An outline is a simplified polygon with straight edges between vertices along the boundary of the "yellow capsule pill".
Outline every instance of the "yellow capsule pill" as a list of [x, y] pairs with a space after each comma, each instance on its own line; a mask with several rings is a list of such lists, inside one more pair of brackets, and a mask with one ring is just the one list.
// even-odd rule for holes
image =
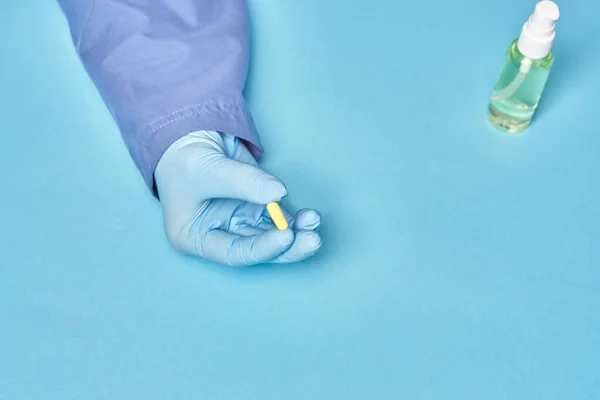
[[288, 224], [282, 211], [280, 207], [277, 202], [272, 202], [266, 205], [266, 207], [268, 212], [276, 226], [280, 230], [284, 230], [288, 228]]

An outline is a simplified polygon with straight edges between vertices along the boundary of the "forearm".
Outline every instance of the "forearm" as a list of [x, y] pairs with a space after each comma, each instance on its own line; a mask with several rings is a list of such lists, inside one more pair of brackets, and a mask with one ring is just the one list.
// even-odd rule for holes
[[130, 154], [150, 188], [154, 185], [153, 174], [160, 157], [173, 142], [190, 132], [201, 130], [211, 130], [229, 133], [245, 140], [255, 155], [261, 152], [259, 140], [242, 94], [247, 72], [249, 39], [247, 0], [59, 0], [69, 22], [74, 43], [87, 71], [101, 94], [119, 127]]

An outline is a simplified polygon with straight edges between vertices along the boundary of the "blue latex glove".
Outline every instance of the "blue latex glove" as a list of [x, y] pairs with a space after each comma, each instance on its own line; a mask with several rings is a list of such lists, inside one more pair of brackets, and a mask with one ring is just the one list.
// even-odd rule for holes
[[161, 158], [155, 172], [155, 179], [163, 210], [165, 232], [171, 244], [181, 252], [202, 257], [225, 265], [242, 266], [264, 263], [281, 263], [301, 261], [315, 254], [322, 244], [317, 230], [320, 224], [320, 214], [315, 210], [302, 209], [294, 216], [283, 210], [291, 228], [281, 231], [277, 230], [269, 216], [265, 206], [268, 202], [279, 201], [288, 194], [282, 181], [262, 171], [243, 143], [236, 137], [209, 131], [201, 131], [189, 134], [172, 144]]

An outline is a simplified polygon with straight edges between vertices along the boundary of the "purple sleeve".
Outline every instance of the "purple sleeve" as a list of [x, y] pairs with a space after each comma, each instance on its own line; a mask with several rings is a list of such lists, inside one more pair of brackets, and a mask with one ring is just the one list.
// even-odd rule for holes
[[248, 10], [246, 0], [58, 0], [68, 20], [77, 52], [114, 118], [131, 155], [149, 187], [154, 190], [154, 170], [161, 156], [172, 143], [190, 132], [201, 130], [211, 130], [231, 134], [244, 140], [254, 155], [258, 156], [262, 151], [253, 122], [242, 94], [248, 67], [249, 33]]

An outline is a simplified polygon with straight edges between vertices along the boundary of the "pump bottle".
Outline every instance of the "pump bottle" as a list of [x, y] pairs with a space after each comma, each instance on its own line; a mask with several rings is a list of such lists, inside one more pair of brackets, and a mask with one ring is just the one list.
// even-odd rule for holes
[[538, 105], [554, 61], [554, 55], [552, 49], [552, 43], [555, 37], [555, 23], [559, 17], [559, 8], [552, 0], [543, 0], [538, 2], [533, 13], [523, 27], [519, 38], [513, 41], [509, 46], [503, 66], [498, 77], [488, 108], [488, 118], [492, 125], [504, 132], [519, 133], [525, 130], [530, 124]]

